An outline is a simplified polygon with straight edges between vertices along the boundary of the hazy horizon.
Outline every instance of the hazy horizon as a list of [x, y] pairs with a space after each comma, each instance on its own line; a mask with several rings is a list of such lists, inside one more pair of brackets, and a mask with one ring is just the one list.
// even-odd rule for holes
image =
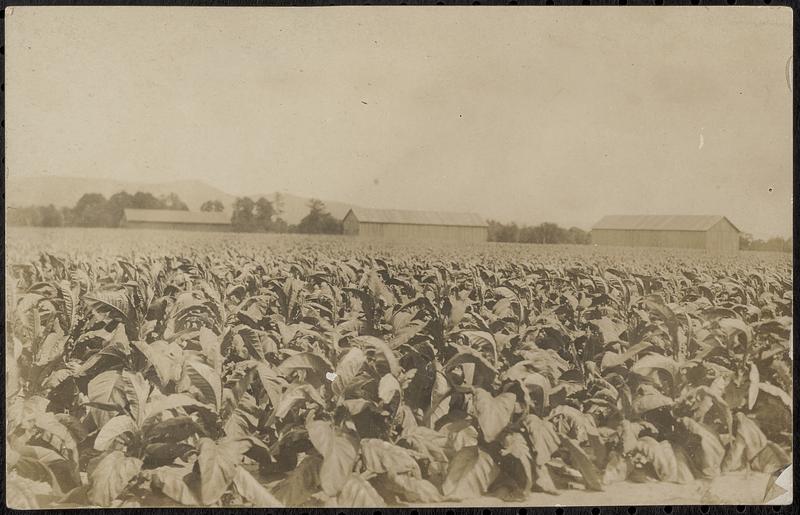
[[159, 183], [196, 179], [233, 195], [283, 192], [370, 207], [477, 212], [488, 218], [531, 225], [547, 221], [587, 229], [606, 214], [720, 214], [756, 237], [792, 235], [792, 94], [785, 74], [792, 51], [792, 10], [762, 7], [710, 8], [494, 8], [136, 8], [14, 7], [6, 10], [6, 86], [7, 180], [25, 176], [99, 177], [127, 181]]

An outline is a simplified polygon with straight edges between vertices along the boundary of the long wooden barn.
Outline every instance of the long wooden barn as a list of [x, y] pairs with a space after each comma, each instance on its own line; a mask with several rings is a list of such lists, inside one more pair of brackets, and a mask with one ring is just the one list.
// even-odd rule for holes
[[343, 234], [371, 239], [404, 240], [431, 240], [465, 242], [470, 243], [488, 241], [488, 224], [482, 217], [473, 213], [462, 213], [354, 208], [349, 210], [343, 220]]
[[185, 230], [194, 231], [203, 231], [226, 232], [231, 230], [231, 224], [230, 215], [222, 212], [197, 212], [174, 210], [140, 209], [125, 209], [119, 226], [125, 228], [148, 229]]
[[740, 230], [725, 217], [717, 215], [617, 215], [603, 217], [590, 231], [592, 244], [614, 246], [647, 247], [664, 247], [702, 249], [713, 252], [733, 252], [739, 250]]

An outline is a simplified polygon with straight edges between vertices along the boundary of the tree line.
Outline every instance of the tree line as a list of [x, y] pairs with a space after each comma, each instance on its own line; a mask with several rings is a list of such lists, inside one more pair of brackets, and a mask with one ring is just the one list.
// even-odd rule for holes
[[[188, 210], [188, 206], [174, 193], [158, 197], [150, 193], [138, 192], [132, 195], [122, 191], [114, 194], [107, 199], [101, 193], [88, 193], [83, 195], [73, 207], [35, 206], [7, 209], [7, 225], [20, 226], [61, 227], [67, 226], [88, 227], [119, 227], [125, 209]], [[341, 222], [330, 214], [321, 200], [311, 199], [308, 203], [309, 212], [297, 225], [289, 224], [280, 216], [283, 212], [283, 199], [278, 193], [273, 202], [263, 197], [254, 200], [249, 197], [239, 197], [233, 202], [230, 221], [235, 232], [266, 232], [320, 234], [339, 234], [343, 231]], [[219, 200], [207, 200], [200, 206], [202, 212], [225, 212], [225, 205]]]
[[740, 234], [740, 250], [764, 251], [783, 252], [792, 252], [793, 244], [793, 239], [789, 238], [775, 237], [764, 240], [765, 239], [756, 239], [747, 233]]
[[[283, 212], [283, 199], [277, 192], [273, 201], [261, 197], [254, 201], [248, 197], [239, 197], [233, 202], [231, 222], [233, 230], [237, 232], [267, 232], [313, 234], [342, 234], [342, 223], [328, 212], [324, 203], [317, 199], [312, 199], [306, 204], [310, 212], [297, 224], [288, 224], [281, 216]], [[213, 206], [207, 202], [202, 205], [200, 210], [217, 210], [218, 205]]]
[[519, 225], [515, 223], [504, 224], [494, 220], [488, 220], [488, 241], [499, 242], [551, 244], [590, 244], [590, 233], [575, 226], [568, 229], [559, 226], [553, 223], [543, 223], [535, 226]]
[[101, 193], [88, 193], [83, 195], [73, 207], [64, 207], [58, 208], [51, 204], [46, 206], [31, 206], [19, 208], [8, 208], [7, 213], [7, 221], [8, 225], [54, 227], [70, 226], [87, 227], [118, 227], [122, 218], [124, 210], [129, 208], [140, 209], [188, 210], [188, 206], [174, 193], [158, 197], [150, 193], [140, 192], [133, 194], [122, 191], [112, 195], [107, 199]]

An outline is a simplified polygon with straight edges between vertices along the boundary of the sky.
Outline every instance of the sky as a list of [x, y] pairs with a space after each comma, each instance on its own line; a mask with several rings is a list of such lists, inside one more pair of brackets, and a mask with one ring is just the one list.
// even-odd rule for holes
[[7, 179], [28, 175], [90, 176], [152, 182], [197, 178], [234, 195], [278, 190], [372, 207], [476, 212], [488, 218], [530, 224], [548, 221], [588, 228], [605, 214], [723, 214], [741, 229], [760, 237], [792, 234], [792, 95], [786, 69], [792, 54], [792, 12], [786, 7], [432, 7], [213, 8], [123, 7], [13, 7], [6, 11], [6, 93]]

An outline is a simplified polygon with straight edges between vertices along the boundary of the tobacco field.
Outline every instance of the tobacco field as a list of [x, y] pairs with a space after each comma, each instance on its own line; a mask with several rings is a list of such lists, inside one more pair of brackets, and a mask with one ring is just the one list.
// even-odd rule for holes
[[191, 506], [372, 507], [456, 502], [485, 494], [505, 501], [524, 500], [529, 493], [603, 489], [617, 482], [685, 482], [743, 470], [772, 473], [792, 461], [792, 272], [790, 255], [743, 253], [730, 257], [699, 253], [499, 244], [448, 246], [369, 244], [341, 238], [272, 237], [108, 231], [64, 232], [40, 238], [8, 236], [6, 254], [6, 503], [13, 508]]

